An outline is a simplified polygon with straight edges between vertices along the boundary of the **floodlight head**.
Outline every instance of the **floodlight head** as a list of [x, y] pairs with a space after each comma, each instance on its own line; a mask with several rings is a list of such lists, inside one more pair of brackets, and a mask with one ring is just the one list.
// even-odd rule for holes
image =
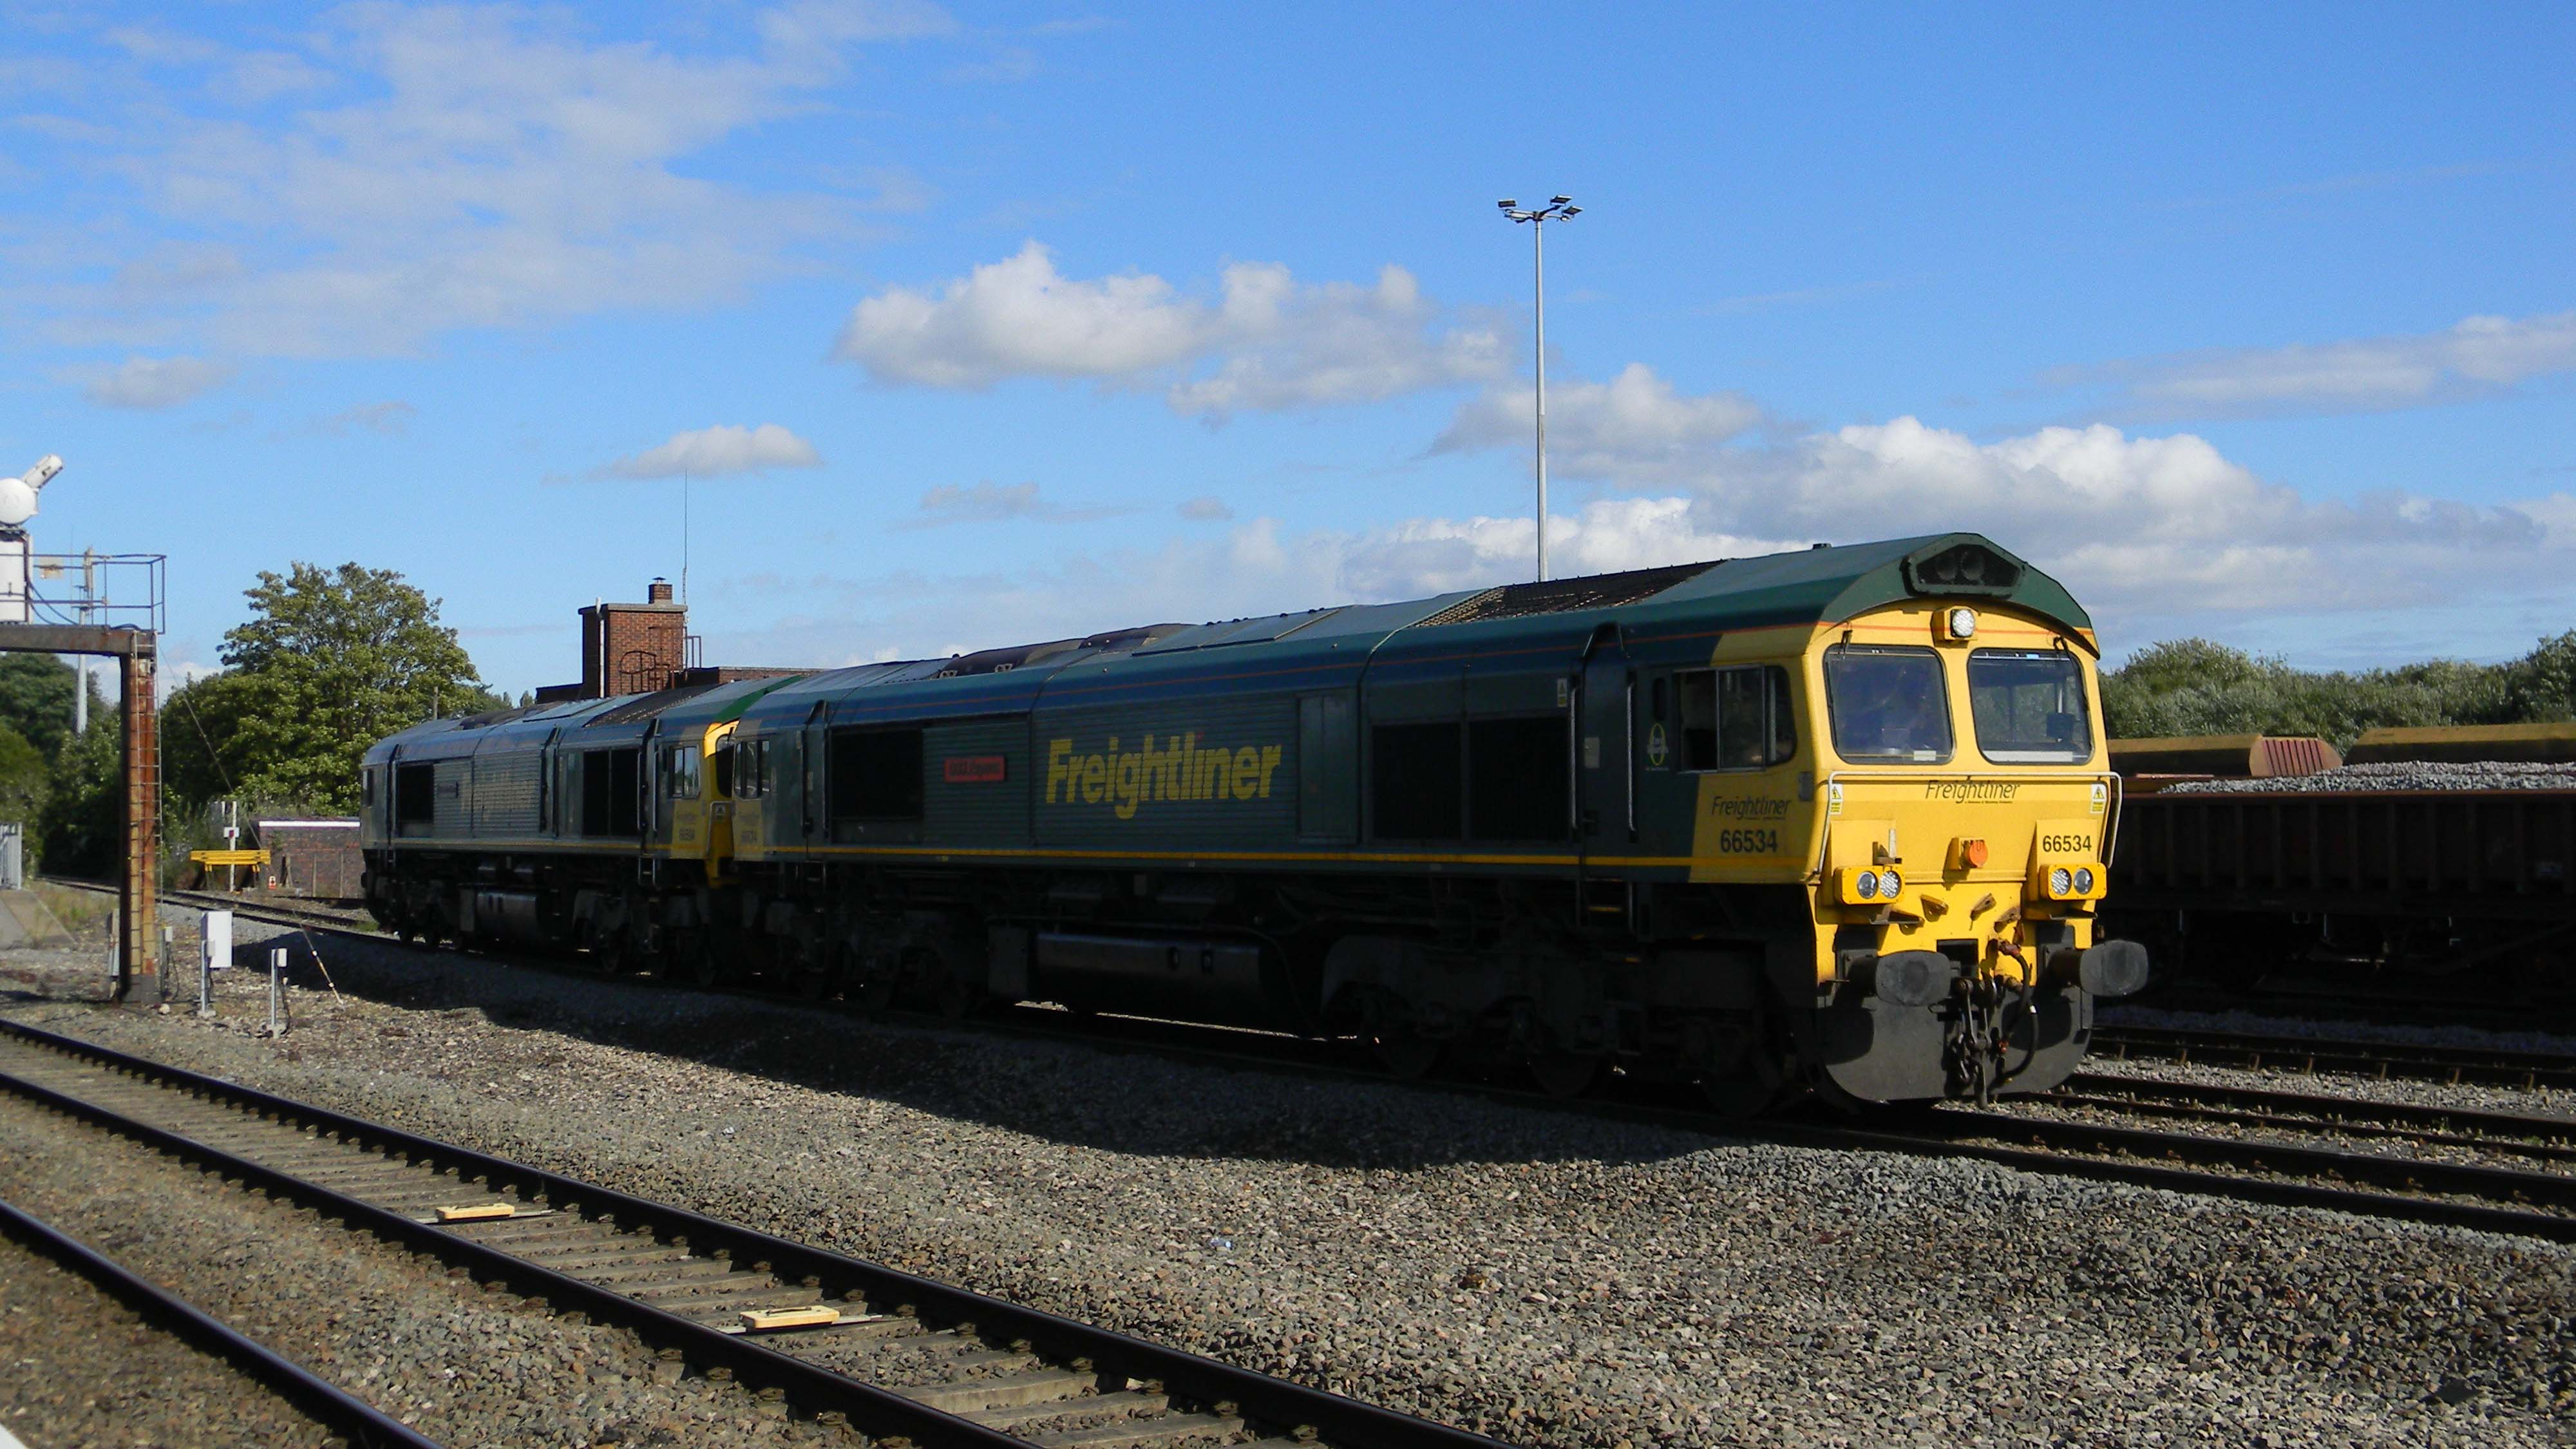
[[1570, 218], [1574, 216], [1579, 215], [1582, 209], [1579, 207], [1569, 205], [1563, 209], [1561, 216], [1565, 218]]
[[62, 470], [63, 462], [57, 455], [47, 455], [21, 475], [14, 477], [0, 477], [0, 528], [19, 528], [38, 512], [37, 495], [46, 484]]
[[1560, 205], [1564, 205], [1570, 203], [1572, 199], [1568, 196], [1564, 195], [1557, 195], [1551, 198], [1551, 204]]
[[1516, 208], [1518, 203], [1515, 199], [1502, 199], [1497, 202], [1498, 208], [1505, 210]]

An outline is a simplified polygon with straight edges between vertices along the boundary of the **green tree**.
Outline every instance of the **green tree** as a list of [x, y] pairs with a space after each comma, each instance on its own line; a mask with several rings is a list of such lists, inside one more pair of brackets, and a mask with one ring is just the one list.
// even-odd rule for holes
[[2113, 737], [2259, 733], [2320, 736], [2345, 749], [2370, 728], [2487, 724], [2566, 719], [2576, 710], [2576, 632], [2544, 640], [2522, 659], [2495, 666], [2440, 660], [2358, 672], [2309, 672], [2201, 639], [2155, 644], [2101, 677], [2106, 722]]
[[51, 764], [37, 748], [16, 731], [0, 725], [0, 821], [18, 822], [32, 830], [36, 826], [44, 800], [49, 792]]
[[122, 746], [120, 713], [93, 709], [88, 732], [68, 738], [53, 765], [47, 793], [38, 813], [35, 835], [39, 854], [47, 870], [104, 879], [115, 871], [122, 856]]
[[297, 561], [286, 575], [263, 571], [247, 594], [252, 618], [227, 632], [220, 656], [232, 671], [198, 703], [215, 703], [200, 747], [245, 799], [351, 812], [356, 807], [359, 759], [372, 742], [437, 714], [454, 715], [503, 707], [505, 702], [484, 688], [453, 630], [438, 623], [439, 604], [390, 570], [372, 570], [350, 562], [330, 570]]
[[[15, 732], [50, 760], [58, 751], [71, 729], [76, 673], [68, 663], [51, 654], [12, 651], [0, 654], [0, 723]], [[92, 686], [92, 714], [95, 719], [102, 704], [95, 681]]]
[[260, 734], [249, 718], [253, 685], [239, 673], [204, 675], [172, 693], [162, 708], [159, 725], [163, 764], [163, 786], [172, 810], [194, 811], [212, 800], [235, 796], [244, 761], [240, 756]]

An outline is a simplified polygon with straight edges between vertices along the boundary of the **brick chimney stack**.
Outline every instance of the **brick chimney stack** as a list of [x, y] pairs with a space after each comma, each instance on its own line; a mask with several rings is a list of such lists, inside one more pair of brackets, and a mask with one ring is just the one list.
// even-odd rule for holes
[[549, 686], [536, 691], [540, 703], [643, 693], [669, 687], [674, 674], [686, 666], [686, 608], [675, 601], [672, 586], [663, 578], [654, 578], [648, 586], [646, 603], [601, 602], [581, 609], [582, 673], [580, 684]]

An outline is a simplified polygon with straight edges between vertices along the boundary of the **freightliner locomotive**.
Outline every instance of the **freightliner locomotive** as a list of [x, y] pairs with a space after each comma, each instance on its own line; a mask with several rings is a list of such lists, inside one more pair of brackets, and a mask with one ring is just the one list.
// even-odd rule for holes
[[378, 743], [363, 760], [368, 904], [384, 927], [422, 941], [576, 951], [599, 968], [953, 1012], [1015, 1001], [1368, 1039], [1393, 1070], [1418, 1074], [1452, 1056], [1518, 1065], [1551, 1092], [1582, 1092], [1605, 1071], [1698, 1085], [1729, 1111], [1810, 1093], [1848, 1104], [2044, 1091], [2084, 1054], [2095, 1002], [2144, 984], [2145, 951], [2095, 936], [2119, 787], [2105, 760], [2090, 619], [2061, 585], [1979, 535], [1951, 534], [1082, 638], [429, 722]]

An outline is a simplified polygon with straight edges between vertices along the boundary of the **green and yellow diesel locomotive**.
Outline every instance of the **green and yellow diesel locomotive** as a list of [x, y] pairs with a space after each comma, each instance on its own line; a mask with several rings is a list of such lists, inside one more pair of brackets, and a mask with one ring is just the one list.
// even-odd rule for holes
[[364, 760], [369, 904], [384, 926], [420, 939], [581, 949], [603, 967], [960, 1012], [1013, 1000], [1370, 1039], [1395, 1070], [1419, 1073], [1451, 1054], [1521, 1063], [1550, 1091], [1580, 1092], [1605, 1070], [1699, 1084], [1721, 1105], [1751, 1110], [1792, 1091], [1870, 1103], [2046, 1090], [2083, 1056], [2095, 1001], [2144, 984], [2145, 952], [2094, 934], [2119, 792], [2104, 755], [2090, 619], [2058, 583], [1978, 535], [1953, 534], [1115, 634], [428, 723], [379, 743]]

